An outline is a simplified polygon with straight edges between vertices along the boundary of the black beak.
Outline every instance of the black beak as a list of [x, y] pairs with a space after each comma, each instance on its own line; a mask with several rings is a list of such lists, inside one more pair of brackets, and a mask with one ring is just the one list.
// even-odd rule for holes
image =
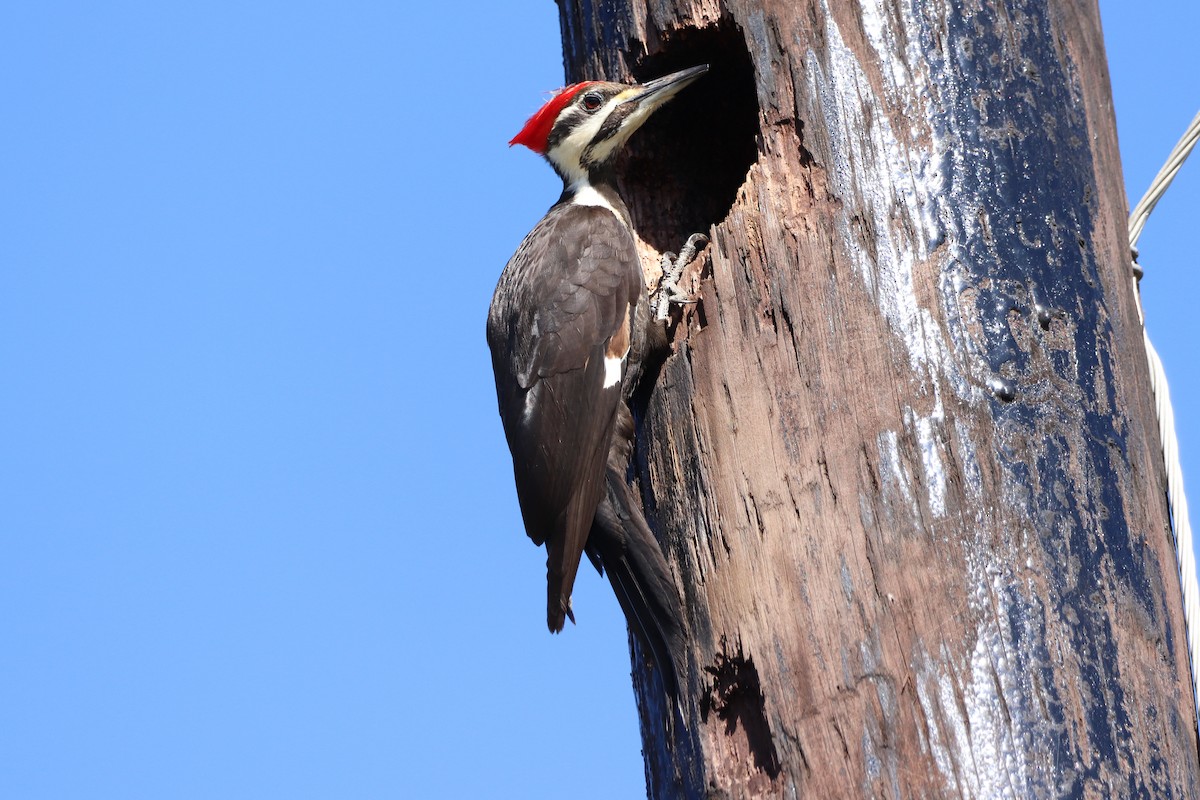
[[703, 64], [676, 72], [647, 82], [638, 87], [624, 102], [635, 102], [650, 111], [655, 109], [674, 97], [678, 92], [699, 78], [709, 70], [709, 65]]

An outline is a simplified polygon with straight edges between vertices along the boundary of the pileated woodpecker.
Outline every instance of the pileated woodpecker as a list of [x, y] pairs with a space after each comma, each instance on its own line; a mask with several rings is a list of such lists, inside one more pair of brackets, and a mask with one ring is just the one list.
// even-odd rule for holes
[[683, 641], [681, 606], [662, 553], [625, 479], [634, 429], [626, 400], [654, 325], [629, 213], [613, 186], [613, 165], [622, 146], [653, 112], [709, 69], [705, 64], [638, 85], [598, 82], [577, 83], [560, 91], [534, 115], [512, 141], [544, 156], [563, 180], [563, 194], [521, 244], [501, 275], [490, 307], [487, 328], [501, 416], [513, 460], [517, 493], [528, 536], [547, 549], [548, 627], [560, 632], [568, 615], [574, 621], [570, 598], [581, 556], [585, 551], [599, 571], [607, 574], [632, 630], [660, 667], [667, 691], [677, 700]]

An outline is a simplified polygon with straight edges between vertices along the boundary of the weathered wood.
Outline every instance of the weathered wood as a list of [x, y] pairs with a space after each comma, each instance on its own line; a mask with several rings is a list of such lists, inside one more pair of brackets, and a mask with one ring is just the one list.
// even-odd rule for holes
[[710, 233], [702, 306], [688, 314], [654, 388], [641, 399], [636, 473], [652, 525], [664, 542], [687, 606], [691, 653], [686, 725], [666, 726], [659, 686], [637, 653], [634, 659], [650, 793], [656, 797], [1200, 797], [1196, 729], [1176, 568], [1170, 540], [1157, 438], [1130, 284], [1124, 197], [1098, 11], [1094, 2], [854, 2], [560, 0], [567, 78], [645, 78], [706, 61], [714, 70], [635, 136], [623, 174], [624, 190], [648, 252], [675, 248], [695, 229]]

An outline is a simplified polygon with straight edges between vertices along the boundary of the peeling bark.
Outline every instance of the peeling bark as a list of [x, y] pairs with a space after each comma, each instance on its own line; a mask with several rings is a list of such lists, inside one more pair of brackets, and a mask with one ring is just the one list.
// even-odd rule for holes
[[656, 675], [635, 649], [634, 666], [650, 794], [655, 797], [1199, 797], [1196, 721], [1159, 447], [1131, 285], [1121, 172], [1099, 18], [1094, 2], [805, 2], [559, 0], [568, 80], [648, 78], [697, 63], [712, 63], [710, 75], [653, 118], [630, 144], [621, 182], [650, 264], [697, 229], [709, 234], [699, 306], [687, 312], [655, 385], [635, 399], [640, 438], [633, 473], [686, 601], [690, 649], [683, 724], [669, 724]]

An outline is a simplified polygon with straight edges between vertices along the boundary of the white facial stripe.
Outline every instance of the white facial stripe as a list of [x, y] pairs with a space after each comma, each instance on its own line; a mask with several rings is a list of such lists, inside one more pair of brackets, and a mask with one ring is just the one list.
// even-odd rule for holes
[[636, 109], [623, 121], [619, 130], [612, 136], [606, 140], [597, 144], [593, 150], [593, 159], [598, 162], [606, 161], [614, 151], [620, 148], [629, 138], [645, 121], [653, 111], [655, 107], [640, 106]]
[[578, 127], [549, 151], [547, 155], [552, 162], [559, 167], [569, 183], [576, 183], [587, 178], [587, 174], [580, 163], [580, 157], [586, 147], [590, 144], [618, 103], [611, 99], [608, 104], [599, 112], [587, 119], [585, 123]]
[[[639, 129], [649, 116], [675, 96], [682, 89], [692, 81], [688, 81], [667, 87], [648, 101], [642, 101], [622, 122], [620, 129], [606, 141], [597, 144], [593, 151], [594, 160], [601, 162], [607, 160], [614, 151], [622, 146], [634, 132]], [[613, 106], [619, 105], [625, 100], [640, 95], [640, 89], [633, 87], [616, 96]]]

